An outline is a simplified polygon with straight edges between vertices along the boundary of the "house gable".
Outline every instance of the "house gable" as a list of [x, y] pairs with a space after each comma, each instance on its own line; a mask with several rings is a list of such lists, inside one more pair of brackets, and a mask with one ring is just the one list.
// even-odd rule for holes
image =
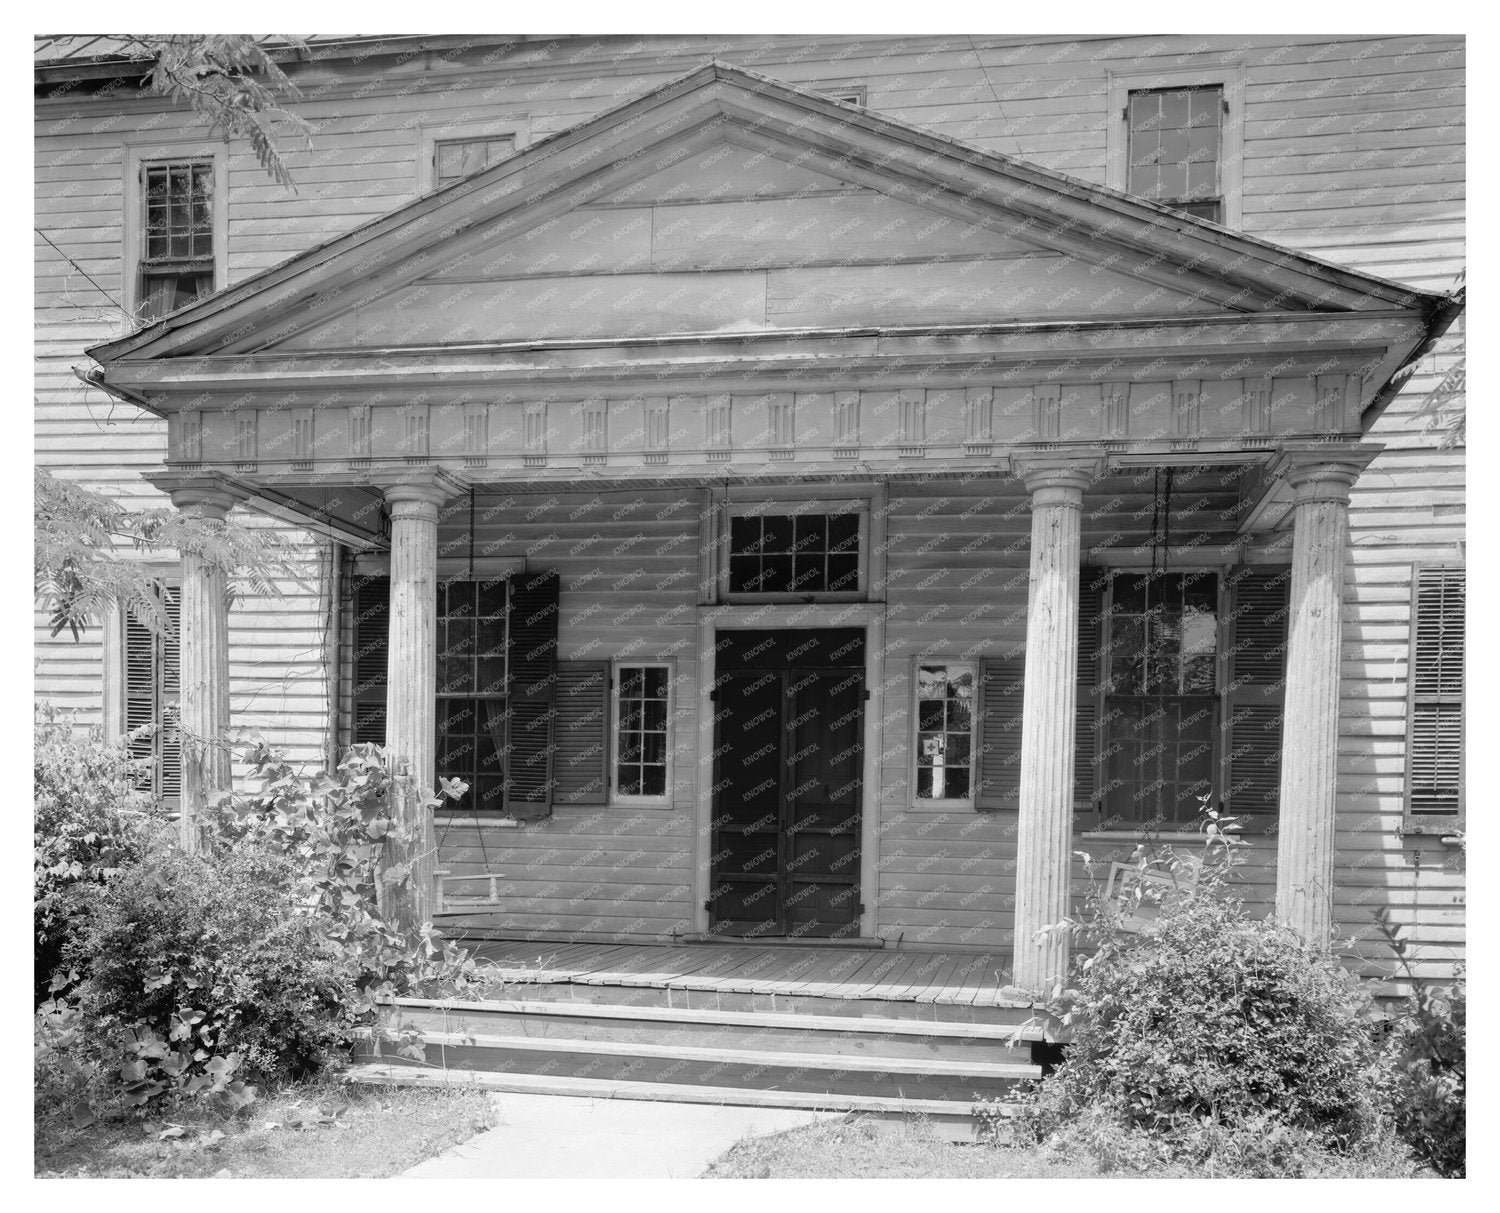
[[1024, 319], [1100, 321], [1231, 313], [1410, 309], [1426, 297], [1236, 235], [1139, 200], [963, 145], [734, 68], [715, 63], [519, 153], [486, 170], [96, 351], [100, 360], [437, 345], [920, 325], [973, 325]]

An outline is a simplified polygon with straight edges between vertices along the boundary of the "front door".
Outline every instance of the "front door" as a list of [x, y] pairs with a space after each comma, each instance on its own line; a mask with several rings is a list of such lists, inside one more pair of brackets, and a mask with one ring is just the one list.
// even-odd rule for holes
[[710, 928], [716, 934], [748, 936], [838, 937], [858, 935], [864, 684], [864, 634], [862, 629], [721, 630], [716, 647], [714, 800]]

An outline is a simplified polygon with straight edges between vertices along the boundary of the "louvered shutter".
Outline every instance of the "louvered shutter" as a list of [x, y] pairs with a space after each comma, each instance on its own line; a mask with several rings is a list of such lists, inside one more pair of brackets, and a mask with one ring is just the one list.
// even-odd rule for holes
[[546, 571], [512, 578], [509, 584], [507, 726], [506, 730], [504, 803], [507, 814], [518, 820], [535, 821], [550, 815], [552, 805], [554, 700], [559, 599], [559, 580], [556, 572]]
[[1222, 756], [1224, 803], [1228, 812], [1236, 816], [1259, 815], [1266, 819], [1277, 814], [1279, 799], [1289, 595], [1291, 568], [1248, 566], [1235, 571], [1226, 581], [1224, 597], [1225, 677], [1222, 712], [1225, 745]]
[[389, 576], [366, 576], [356, 579], [354, 587], [354, 626], [353, 683], [351, 740], [353, 744], [386, 745], [386, 713], [388, 678], [390, 580]]
[[175, 809], [180, 805], [181, 789], [181, 744], [179, 728], [180, 692], [180, 596], [178, 588], [167, 586], [163, 593], [163, 606], [170, 628], [170, 634], [158, 637], [161, 676], [160, 689], [161, 728], [158, 732], [159, 777], [157, 795], [162, 806]]
[[176, 722], [180, 698], [179, 649], [180, 600], [178, 589], [164, 586], [162, 593], [163, 612], [171, 634], [157, 634], [127, 608], [124, 621], [125, 697], [125, 728], [131, 755], [147, 765], [136, 787], [150, 794], [162, 807], [175, 808], [180, 802], [181, 780], [180, 742]]
[[554, 802], [560, 805], [598, 805], [607, 802], [608, 780], [608, 706], [610, 666], [606, 661], [564, 661], [557, 663], [554, 774], [555, 781]]
[[1412, 615], [1406, 821], [1409, 830], [1454, 828], [1464, 809], [1464, 743], [1465, 569], [1460, 567], [1431, 567], [1415, 569]]
[[976, 806], [980, 811], [1018, 810], [1023, 710], [1024, 653], [1010, 656], [984, 659], [980, 664], [980, 708], [978, 724]]
[[1101, 717], [1102, 681], [1101, 665], [1106, 607], [1106, 590], [1110, 574], [1108, 569], [1084, 567], [1080, 570], [1076, 678], [1074, 790], [1074, 809], [1078, 813], [1099, 814], [1099, 776], [1100, 750], [1098, 731]]

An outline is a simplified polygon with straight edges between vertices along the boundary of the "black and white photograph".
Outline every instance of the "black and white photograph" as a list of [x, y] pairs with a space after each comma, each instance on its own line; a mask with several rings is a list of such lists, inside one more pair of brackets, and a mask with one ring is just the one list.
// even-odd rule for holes
[[[553, 1181], [470, 1199], [593, 1202], [572, 1180], [1056, 1180], [994, 1197], [1113, 1203], [1115, 1190], [1069, 1181], [1219, 1182], [1226, 1199], [1255, 1179], [1466, 1179], [1466, 47], [1463, 33], [1196, 33], [1193, 11], [1133, 14], [1164, 31], [1113, 33], [1102, 9], [1057, 14], [1096, 32], [992, 33], [1006, 12], [810, 12], [816, 30], [905, 23], [913, 33], [31, 34], [34, 215], [33, 480], [33, 1177], [47, 1202], [106, 1198], [62, 1181], [193, 1178]], [[598, 27], [794, 26], [782, 10], [598, 12]], [[1313, 13], [1328, 28], [1381, 27], [1396, 9]], [[195, 25], [218, 14], [144, 9], [108, 18]], [[386, 13], [311, 10], [305, 24], [386, 23]], [[922, 1190], [857, 1186], [844, 1199], [905, 1202]], [[472, 11], [459, 24], [536, 22], [537, 12]]]

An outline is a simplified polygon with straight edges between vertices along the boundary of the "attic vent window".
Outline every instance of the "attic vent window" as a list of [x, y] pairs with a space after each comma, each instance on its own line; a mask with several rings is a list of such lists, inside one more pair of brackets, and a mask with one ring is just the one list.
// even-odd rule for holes
[[1219, 224], [1225, 220], [1221, 165], [1222, 158], [1224, 98], [1222, 86], [1129, 91], [1126, 112], [1128, 128], [1128, 192]]
[[511, 153], [514, 147], [514, 138], [510, 136], [488, 138], [444, 140], [436, 142], [434, 150], [435, 187], [442, 188], [490, 166]]
[[147, 319], [158, 319], [214, 290], [215, 259], [212, 202], [214, 169], [210, 162], [185, 161], [143, 165], [144, 224], [143, 255], [140, 262], [141, 306]]

